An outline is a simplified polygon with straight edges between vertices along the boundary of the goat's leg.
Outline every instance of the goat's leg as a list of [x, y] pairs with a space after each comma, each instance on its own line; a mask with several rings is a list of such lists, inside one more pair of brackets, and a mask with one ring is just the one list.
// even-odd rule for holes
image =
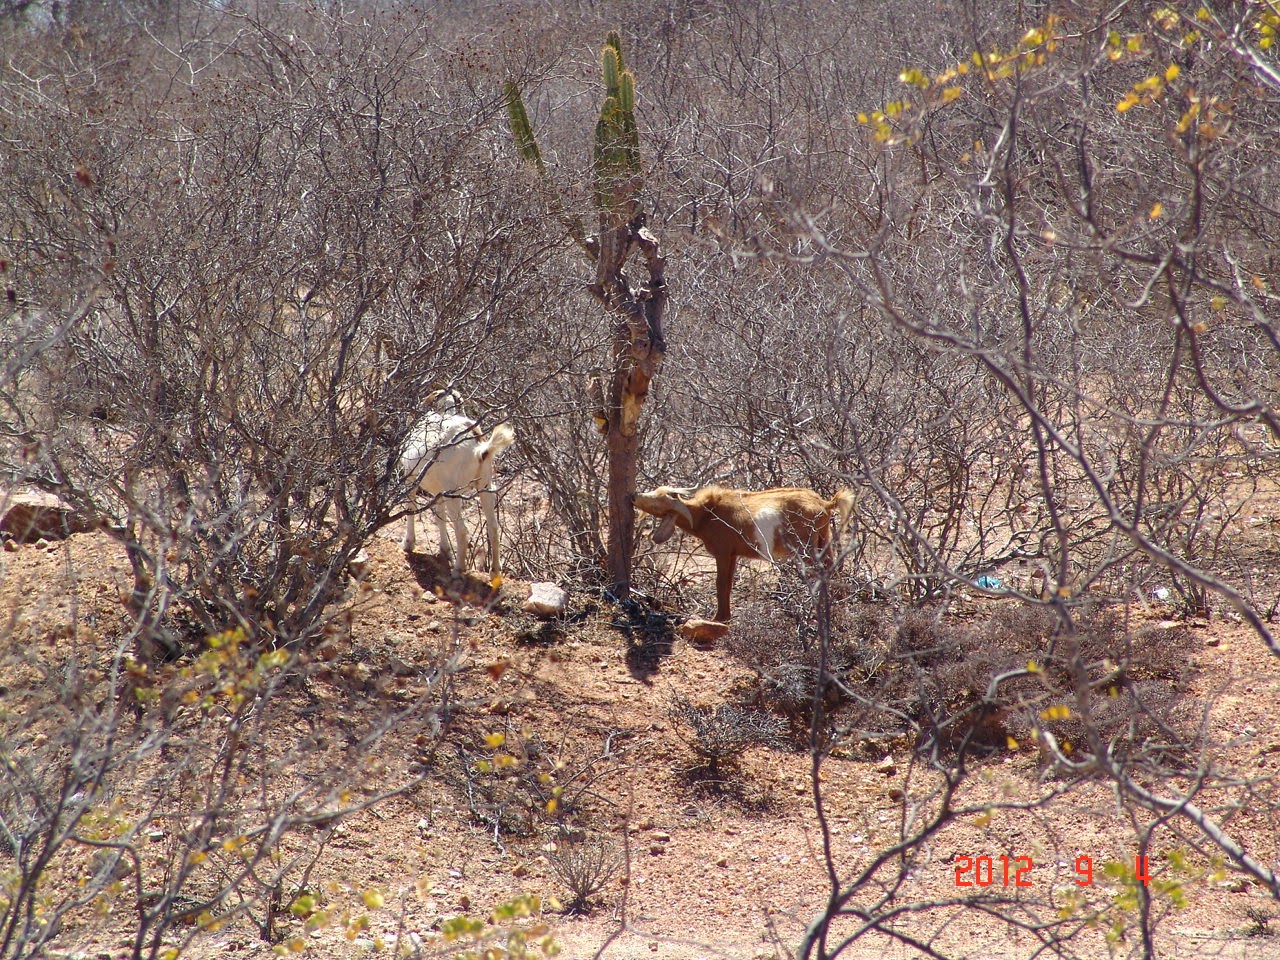
[[403, 550], [407, 553], [413, 552], [416, 543], [415, 536], [415, 530], [417, 503], [416, 490], [411, 490], [408, 495], [407, 505], [408, 511], [406, 518], [406, 528], [402, 543]]
[[730, 616], [730, 598], [737, 562], [737, 556], [733, 554], [717, 557], [717, 609], [715, 620], [722, 623], [728, 623]]
[[[453, 560], [452, 566], [454, 574], [461, 574], [465, 564], [469, 547], [466, 526], [463, 514], [463, 500], [453, 496], [444, 496], [443, 501], [444, 509], [448, 515], [454, 530], [456, 550]], [[447, 540], [442, 516], [440, 526], [442, 541]]]
[[438, 543], [438, 555], [447, 560], [451, 557], [451, 547], [445, 513], [446, 508], [444, 499], [438, 498], [431, 508], [437, 527]]
[[496, 575], [501, 572], [499, 554], [499, 531], [496, 512], [496, 492], [487, 489], [479, 491], [479, 497], [485, 520], [488, 538], [488, 548], [489, 570], [491, 574]]

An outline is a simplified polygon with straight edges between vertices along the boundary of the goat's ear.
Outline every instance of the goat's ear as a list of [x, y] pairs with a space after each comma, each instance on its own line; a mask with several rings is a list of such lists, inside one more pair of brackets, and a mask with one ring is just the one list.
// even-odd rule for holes
[[663, 518], [655, 529], [652, 536], [653, 542], [659, 544], [663, 543], [670, 539], [674, 533], [676, 528], [676, 515], [674, 512], [668, 514]]
[[694, 491], [690, 489], [676, 492], [675, 496], [668, 496], [668, 501], [674, 513], [667, 514], [673, 524], [677, 515], [683, 518], [688, 527], [693, 527], [693, 517], [690, 507], [685, 498], [692, 495]]

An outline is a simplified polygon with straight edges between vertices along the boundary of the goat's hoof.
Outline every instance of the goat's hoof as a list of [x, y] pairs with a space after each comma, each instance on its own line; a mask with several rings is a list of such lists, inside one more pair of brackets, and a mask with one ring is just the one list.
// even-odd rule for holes
[[729, 632], [729, 625], [723, 622], [693, 618], [676, 628], [676, 632], [682, 637], [696, 644], [709, 644], [724, 638]]

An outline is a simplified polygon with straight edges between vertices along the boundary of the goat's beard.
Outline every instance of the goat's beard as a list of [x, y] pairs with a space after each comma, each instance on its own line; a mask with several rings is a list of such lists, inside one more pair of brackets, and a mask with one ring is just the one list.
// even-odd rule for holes
[[674, 514], [669, 514], [662, 519], [654, 531], [652, 537], [653, 542], [657, 544], [662, 544], [671, 538], [675, 531], [676, 527], [676, 520]]

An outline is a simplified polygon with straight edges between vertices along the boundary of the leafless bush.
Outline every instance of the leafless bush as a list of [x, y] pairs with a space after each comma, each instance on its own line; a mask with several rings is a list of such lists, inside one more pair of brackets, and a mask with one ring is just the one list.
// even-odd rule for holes
[[[136, 583], [132, 605], [146, 656], [182, 643], [164, 628], [175, 601], [209, 634], [234, 622], [289, 646], [313, 639], [324, 612], [345, 588], [344, 566], [370, 532], [392, 519], [402, 493], [397, 454], [432, 385], [491, 381], [525, 337], [520, 304], [542, 274], [530, 256], [545, 240], [514, 216], [515, 177], [495, 176], [482, 133], [502, 107], [498, 94], [473, 95], [453, 80], [454, 63], [426, 74], [417, 29], [394, 15], [346, 22], [338, 12], [298, 16], [266, 6], [255, 19], [229, 12], [193, 22], [200, 32], [167, 45], [145, 34], [91, 34], [62, 61], [57, 37], [35, 38], [4, 73], [7, 138], [21, 146], [4, 172], [5, 254], [13, 296], [5, 329], [12, 349], [0, 392], [4, 469], [9, 479], [52, 491], [104, 524], [128, 549]], [[51, 69], [68, 78], [69, 101], [53, 107], [34, 78]], [[492, 393], [518, 398], [519, 386], [506, 375]]]
[[576, 835], [571, 831], [561, 829], [554, 842], [554, 849], [547, 851], [546, 856], [555, 877], [569, 890], [571, 898], [565, 906], [569, 913], [587, 913], [590, 909], [590, 901], [607, 887], [617, 875], [623, 863], [623, 855], [614, 842], [603, 836]]
[[785, 729], [785, 722], [774, 716], [733, 703], [722, 703], [714, 707], [699, 707], [680, 694], [671, 694], [667, 716], [711, 774], [719, 774], [725, 766], [737, 765], [744, 751], [753, 746], [769, 746], [777, 743]]

